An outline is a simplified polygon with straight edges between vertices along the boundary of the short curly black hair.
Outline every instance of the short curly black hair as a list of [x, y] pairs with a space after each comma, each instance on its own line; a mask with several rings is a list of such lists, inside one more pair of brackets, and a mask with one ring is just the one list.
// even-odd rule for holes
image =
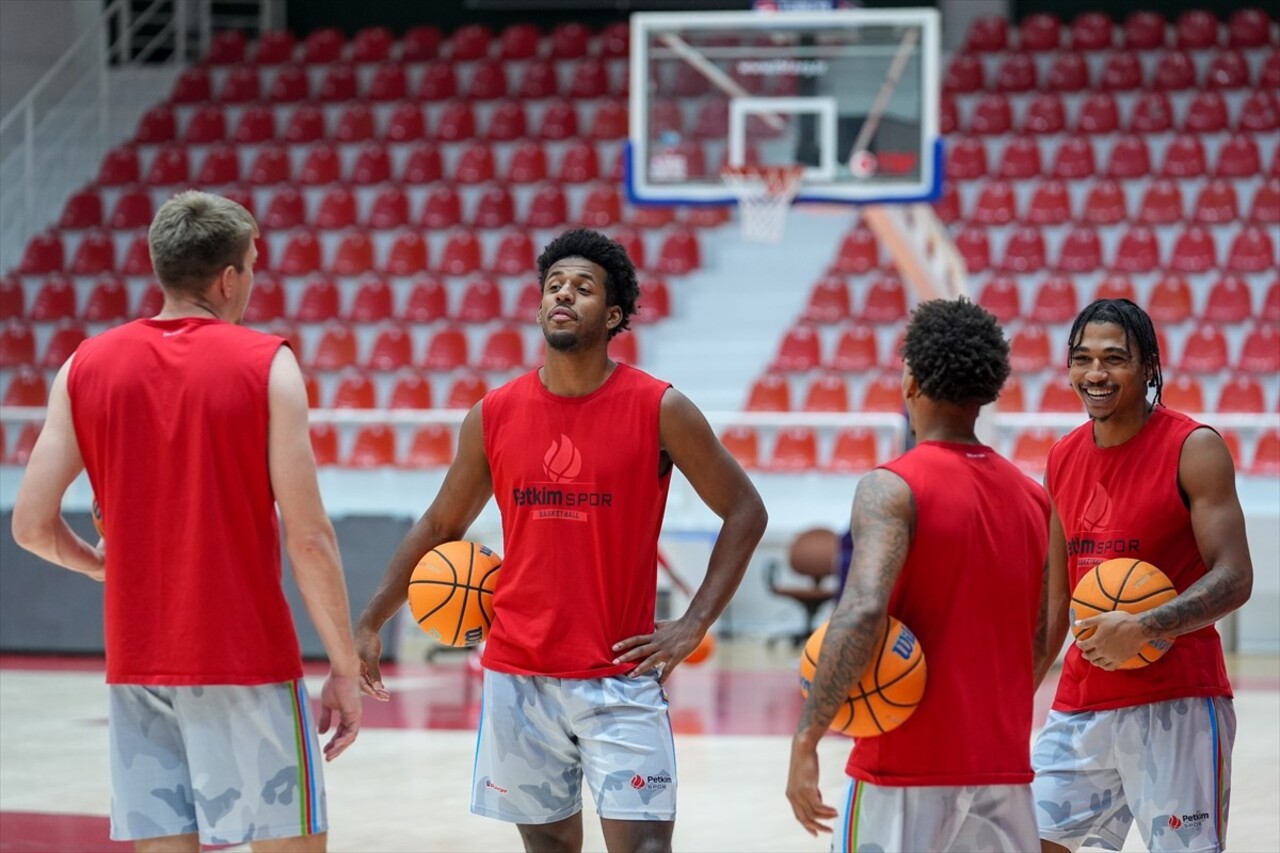
[[639, 291], [635, 267], [623, 246], [601, 233], [590, 229], [576, 228], [565, 232], [548, 243], [537, 260], [540, 285], [544, 285], [549, 268], [561, 259], [572, 257], [581, 257], [602, 267], [606, 274], [606, 304], [621, 307], [622, 321], [609, 331], [609, 338], [629, 328], [629, 319], [636, 313]]
[[959, 405], [983, 405], [996, 400], [1011, 371], [1009, 359], [1010, 347], [996, 318], [981, 307], [962, 297], [954, 300], [933, 300], [922, 303], [913, 312], [907, 327], [902, 350], [903, 357], [924, 394], [934, 401]]

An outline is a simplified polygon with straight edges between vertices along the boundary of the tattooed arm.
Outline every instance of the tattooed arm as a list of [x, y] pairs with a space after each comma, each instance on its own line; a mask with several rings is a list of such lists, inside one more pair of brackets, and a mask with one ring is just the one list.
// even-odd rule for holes
[[1194, 533], [1207, 573], [1170, 602], [1137, 617], [1118, 611], [1082, 620], [1081, 625], [1096, 625], [1098, 630], [1089, 641], [1076, 641], [1086, 659], [1109, 671], [1136, 653], [1149, 638], [1174, 637], [1210, 625], [1247, 601], [1251, 593], [1253, 574], [1243, 515], [1235, 488], [1234, 466], [1223, 439], [1209, 428], [1193, 431], [1183, 444], [1177, 480], [1189, 506]]
[[1253, 573], [1243, 514], [1236, 491], [1234, 465], [1223, 439], [1211, 429], [1201, 429], [1191, 433], [1184, 444], [1180, 458], [1178, 482], [1187, 499], [1196, 541], [1208, 572], [1172, 601], [1143, 615], [1141, 621], [1146, 637], [1169, 637], [1187, 633], [1215, 622], [1247, 601], [1251, 593]]
[[855, 545], [853, 561], [843, 593], [829, 621], [816, 672], [793, 739], [787, 794], [798, 822], [811, 834], [831, 829], [819, 821], [836, 817], [835, 810], [823, 804], [818, 787], [817, 743], [869, 663], [874, 645], [884, 626], [890, 594], [906, 560], [914, 531], [916, 513], [913, 496], [905, 481], [887, 470], [878, 469], [865, 476], [858, 485], [852, 509], [852, 535]]

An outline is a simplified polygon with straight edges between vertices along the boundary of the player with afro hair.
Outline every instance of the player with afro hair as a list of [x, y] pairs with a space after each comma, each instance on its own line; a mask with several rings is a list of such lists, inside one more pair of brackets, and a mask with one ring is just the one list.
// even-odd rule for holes
[[902, 355], [924, 394], [934, 401], [964, 406], [980, 406], [995, 401], [1010, 373], [1009, 346], [995, 317], [984, 309], [964, 298], [954, 300], [934, 300], [923, 303], [915, 309], [907, 327]]
[[544, 249], [537, 261], [540, 285], [545, 283], [548, 271], [557, 261], [572, 257], [581, 257], [602, 267], [606, 274], [607, 305], [620, 307], [622, 314], [622, 321], [609, 330], [609, 339], [629, 328], [629, 318], [636, 313], [639, 293], [635, 267], [623, 246], [597, 231], [583, 228], [569, 230], [552, 240]]

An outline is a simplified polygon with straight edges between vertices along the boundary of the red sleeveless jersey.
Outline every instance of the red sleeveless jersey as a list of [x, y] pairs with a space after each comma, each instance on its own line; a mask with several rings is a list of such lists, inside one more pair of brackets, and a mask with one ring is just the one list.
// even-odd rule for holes
[[903, 478], [911, 489], [916, 509], [916, 524], [907, 559], [890, 597], [888, 611], [916, 634], [928, 665], [924, 695], [914, 714], [898, 728], [877, 737], [856, 740], [845, 771], [855, 778], [884, 786], [955, 786], [1029, 783], [1033, 777], [1030, 754], [1034, 691], [1033, 655], [1047, 545], [1049, 500], [1040, 486], [987, 446], [926, 441], [883, 467]]
[[670, 385], [620, 363], [599, 389], [583, 397], [559, 397], [545, 390], [535, 370], [489, 393], [482, 402], [484, 443], [503, 526], [504, 562], [494, 598], [494, 621], [483, 657], [484, 666], [506, 673], [574, 678], [605, 677], [630, 670], [634, 664], [614, 664], [613, 643], [654, 629], [658, 541], [671, 475], [659, 476], [659, 423], [661, 399]]
[[[1180, 593], [1207, 573], [1194, 535], [1190, 515], [1177, 485], [1180, 457], [1187, 436], [1204, 426], [1177, 412], [1157, 405], [1139, 432], [1121, 445], [1101, 449], [1093, 442], [1092, 423], [1085, 423], [1058, 442], [1049, 454], [1046, 483], [1066, 538], [1069, 586], [1073, 589], [1083, 575], [1099, 563], [1114, 558], [1144, 559], [1164, 572]], [[1231, 696], [1219, 635], [1213, 626], [1208, 626], [1177, 638], [1168, 652], [1156, 662], [1141, 669], [1106, 671], [1086, 662], [1074, 642], [1069, 645], [1053, 709], [1062, 711], [1103, 710], [1187, 697]]]
[[276, 510], [267, 467], [269, 366], [284, 340], [214, 319], [190, 318], [170, 321], [140, 320], [110, 330], [81, 344], [74, 357], [68, 382], [74, 428], [90, 480], [102, 510], [106, 541], [105, 638], [108, 683], [173, 685], [256, 684], [290, 680], [302, 676], [299, 646], [281, 584], [281, 559]]

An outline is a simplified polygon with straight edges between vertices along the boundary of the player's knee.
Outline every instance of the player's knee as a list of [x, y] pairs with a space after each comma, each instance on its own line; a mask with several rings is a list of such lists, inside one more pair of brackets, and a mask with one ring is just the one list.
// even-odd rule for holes
[[577, 853], [581, 850], [582, 842], [581, 825], [571, 820], [541, 825], [520, 824], [519, 829], [526, 853]]

